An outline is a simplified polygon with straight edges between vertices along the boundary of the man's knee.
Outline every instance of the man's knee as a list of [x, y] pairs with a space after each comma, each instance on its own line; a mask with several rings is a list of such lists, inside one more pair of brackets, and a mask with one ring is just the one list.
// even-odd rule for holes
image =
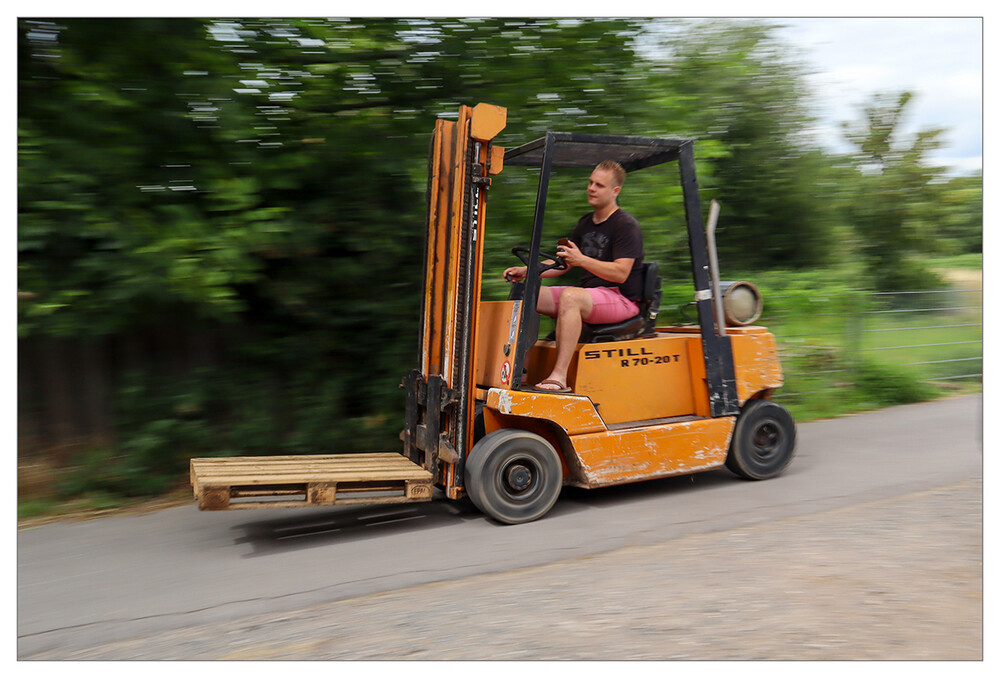
[[593, 301], [591, 296], [587, 290], [583, 288], [566, 288], [560, 296], [559, 305], [559, 313], [571, 311], [579, 313], [584, 312], [589, 313], [593, 306]]

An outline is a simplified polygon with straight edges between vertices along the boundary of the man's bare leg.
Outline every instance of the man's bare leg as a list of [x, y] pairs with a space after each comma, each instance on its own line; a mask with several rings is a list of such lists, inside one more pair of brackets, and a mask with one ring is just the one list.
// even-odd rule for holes
[[540, 287], [536, 305], [536, 312], [552, 317], [556, 317], [556, 309], [555, 296], [549, 287]]
[[[558, 313], [556, 321], [556, 360], [552, 372], [543, 382], [556, 382], [564, 386], [567, 385], [568, 369], [582, 330], [583, 319], [590, 315], [593, 309], [593, 299], [587, 291], [581, 288], [569, 287], [560, 294]], [[556, 384], [539, 382], [535, 388], [542, 390], [560, 390]], [[539, 310], [541, 311], [543, 294], [539, 294]]]

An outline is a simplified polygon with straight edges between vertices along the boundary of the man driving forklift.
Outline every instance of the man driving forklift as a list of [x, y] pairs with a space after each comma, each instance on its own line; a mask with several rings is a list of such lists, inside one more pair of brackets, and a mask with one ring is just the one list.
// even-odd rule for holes
[[[626, 172], [618, 162], [604, 161], [597, 165], [590, 175], [587, 190], [587, 201], [594, 210], [580, 219], [570, 238], [559, 240], [557, 255], [566, 264], [566, 268], [546, 270], [541, 276], [547, 278], [560, 276], [573, 267], [583, 268], [578, 286], [544, 286], [539, 289], [536, 311], [556, 319], [556, 357], [552, 372], [535, 386], [536, 390], [552, 392], [569, 392], [567, 373], [584, 324], [608, 324], [621, 322], [638, 315], [639, 309], [637, 303], [642, 293], [642, 266], [644, 254], [641, 229], [635, 217], [618, 206], [617, 199], [624, 182]], [[504, 278], [510, 282], [520, 282], [527, 275], [527, 266], [514, 266], [504, 270]]]

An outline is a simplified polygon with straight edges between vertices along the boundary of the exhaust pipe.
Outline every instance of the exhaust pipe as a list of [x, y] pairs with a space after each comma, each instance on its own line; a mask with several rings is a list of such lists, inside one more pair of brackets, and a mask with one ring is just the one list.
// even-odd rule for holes
[[720, 278], [715, 234], [720, 208], [717, 200], [712, 200], [709, 213], [707, 227], [707, 241], [709, 252], [710, 273], [716, 310], [715, 314], [718, 336], [726, 336], [726, 325], [722, 294], [720, 288]]
[[707, 240], [711, 281], [715, 305], [715, 315], [719, 336], [726, 336], [726, 326], [743, 326], [751, 324], [759, 317], [762, 311], [762, 299], [758, 288], [752, 283], [745, 281], [721, 281], [719, 268], [715, 234], [720, 208], [718, 202], [713, 199], [710, 209], [707, 227]]

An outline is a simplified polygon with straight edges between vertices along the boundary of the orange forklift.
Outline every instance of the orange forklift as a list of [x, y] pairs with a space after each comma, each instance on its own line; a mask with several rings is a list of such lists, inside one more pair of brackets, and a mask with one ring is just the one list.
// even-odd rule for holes
[[[191, 481], [199, 508], [206, 510], [431, 501], [436, 487], [452, 501], [467, 496], [478, 509], [498, 522], [512, 524], [539, 519], [551, 509], [564, 485], [596, 488], [726, 467], [746, 479], [766, 479], [781, 473], [793, 459], [796, 426], [788, 412], [770, 398], [784, 382], [773, 334], [752, 323], [760, 313], [760, 295], [750, 282], [720, 282], [714, 244], [717, 207], [713, 202], [706, 234], [703, 222], [691, 139], [555, 133], [506, 151], [493, 141], [506, 124], [506, 108], [481, 104], [461, 107], [456, 120], [436, 120], [429, 161], [424, 278], [418, 366], [402, 379], [407, 394], [401, 452], [191, 459]], [[616, 160], [630, 173], [676, 162], [679, 168], [695, 288], [696, 324], [656, 327], [661, 282], [655, 261], [643, 263], [644, 293], [638, 316], [616, 325], [585, 325], [568, 373], [570, 393], [539, 392], [530, 387], [549, 373], [555, 358], [555, 342], [540, 339], [536, 301], [543, 271], [564, 264], [542, 249], [547, 190], [553, 168], [591, 169], [603, 160]], [[487, 192], [505, 165], [540, 168], [530, 246], [512, 251], [528, 266], [525, 281], [513, 285], [507, 301], [481, 300]]]

